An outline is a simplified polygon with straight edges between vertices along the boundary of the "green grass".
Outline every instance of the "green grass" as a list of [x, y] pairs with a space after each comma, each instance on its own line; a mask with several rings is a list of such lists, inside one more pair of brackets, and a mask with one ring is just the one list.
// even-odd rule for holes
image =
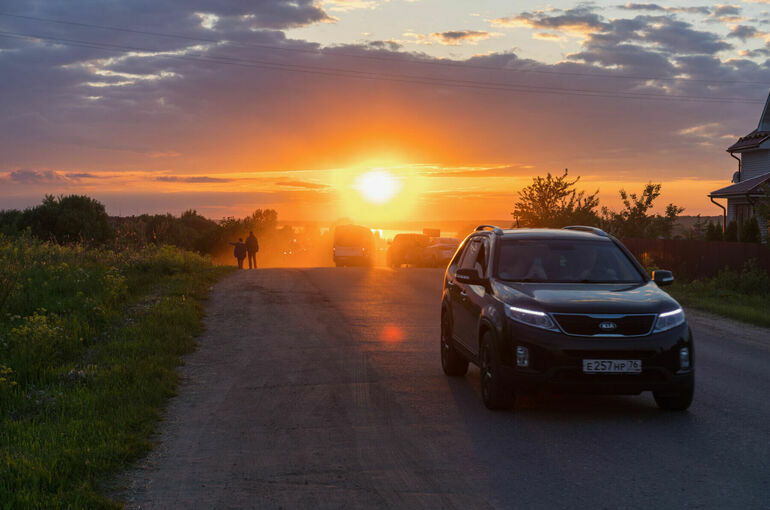
[[202, 303], [211, 285], [229, 269], [213, 267], [208, 259], [169, 247], [122, 253], [52, 245], [27, 238], [12, 240], [0, 237], [0, 508], [120, 508], [120, 504], [105, 496], [103, 483], [150, 450], [150, 440], [161, 410], [179, 382], [175, 369], [181, 363], [180, 356], [195, 349], [193, 337], [201, 331]]
[[684, 282], [676, 282], [666, 290], [684, 306], [711, 312], [729, 318], [764, 327], [770, 327], [770, 275], [766, 272], [760, 270], [748, 263], [742, 272], [724, 270], [714, 278]]

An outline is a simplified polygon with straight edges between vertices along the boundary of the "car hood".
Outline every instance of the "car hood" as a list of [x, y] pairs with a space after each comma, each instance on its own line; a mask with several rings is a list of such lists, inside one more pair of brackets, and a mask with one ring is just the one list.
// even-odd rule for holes
[[660, 313], [673, 310], [679, 307], [678, 303], [652, 281], [636, 284], [574, 284], [552, 283], [505, 283], [497, 281], [492, 284], [496, 296], [506, 304], [541, 311], [556, 313], [628, 314], [635, 313]]

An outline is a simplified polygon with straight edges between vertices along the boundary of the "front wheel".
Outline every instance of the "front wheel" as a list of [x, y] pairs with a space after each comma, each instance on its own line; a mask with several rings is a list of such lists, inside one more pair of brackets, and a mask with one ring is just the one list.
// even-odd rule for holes
[[480, 349], [480, 368], [481, 390], [483, 403], [488, 409], [495, 410], [499, 410], [511, 408], [515, 402], [515, 395], [512, 389], [503, 379], [492, 333], [488, 331], [483, 334]]
[[683, 411], [689, 408], [692, 402], [694, 393], [694, 378], [692, 378], [684, 385], [683, 385], [677, 393], [661, 392], [653, 392], [653, 396], [659, 408], [668, 411]]
[[448, 376], [457, 377], [464, 376], [467, 372], [469, 362], [457, 350], [452, 339], [451, 326], [447, 314], [443, 314], [441, 328], [441, 362], [444, 373]]

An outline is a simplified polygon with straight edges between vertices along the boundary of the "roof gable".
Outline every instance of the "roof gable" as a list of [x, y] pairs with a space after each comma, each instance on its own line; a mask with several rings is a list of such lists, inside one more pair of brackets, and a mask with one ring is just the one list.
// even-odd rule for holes
[[757, 128], [750, 133], [740, 138], [733, 144], [727, 148], [727, 152], [742, 152], [747, 150], [756, 149], [770, 137], [770, 95], [769, 93], [761, 116]]
[[757, 131], [770, 131], [770, 94], [769, 94], [761, 117], [758, 126]]

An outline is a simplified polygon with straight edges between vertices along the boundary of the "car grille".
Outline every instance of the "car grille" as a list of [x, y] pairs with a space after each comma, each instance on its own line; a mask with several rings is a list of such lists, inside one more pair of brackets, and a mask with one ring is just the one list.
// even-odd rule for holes
[[[611, 335], [616, 336], [639, 336], [649, 334], [656, 317], [654, 314], [636, 315], [604, 316], [572, 314], [553, 314], [554, 318], [565, 333], [572, 335], [585, 336]], [[600, 325], [604, 323], [614, 323], [616, 327], [612, 329], [603, 329]]]

